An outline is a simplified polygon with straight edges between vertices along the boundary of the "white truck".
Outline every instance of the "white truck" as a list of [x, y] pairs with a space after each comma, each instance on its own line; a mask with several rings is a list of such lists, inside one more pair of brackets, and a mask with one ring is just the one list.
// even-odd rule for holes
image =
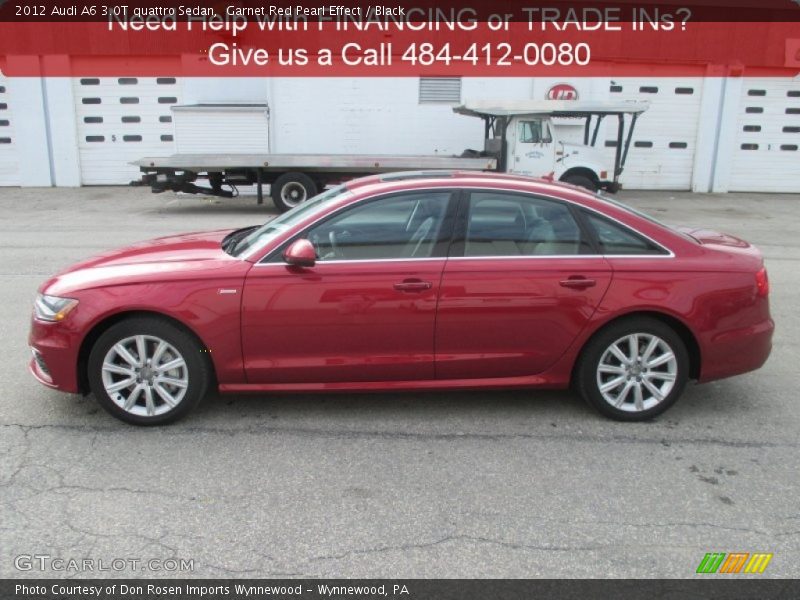
[[[623, 171], [637, 118], [649, 107], [647, 102], [596, 102], [565, 100], [482, 102], [466, 103], [453, 109], [455, 113], [481, 118], [484, 122], [484, 146], [482, 150], [466, 150], [459, 156], [394, 155], [290, 154], [180, 153], [165, 157], [146, 157], [134, 162], [140, 169], [142, 176], [138, 184], [150, 186], [154, 193], [170, 191], [232, 197], [237, 194], [237, 186], [255, 185], [258, 204], [263, 203], [263, 184], [269, 184], [272, 200], [281, 211], [290, 209], [315, 195], [327, 185], [367, 174], [403, 171], [461, 170], [498, 171], [563, 181], [592, 190], [603, 189], [613, 193], [620, 188], [619, 178]], [[596, 144], [602, 123], [608, 117], [616, 119], [617, 133], [613, 160]], [[560, 140], [558, 122], [566, 119], [583, 119], [583, 145]], [[208, 186], [198, 186], [196, 181], [206, 179]]]

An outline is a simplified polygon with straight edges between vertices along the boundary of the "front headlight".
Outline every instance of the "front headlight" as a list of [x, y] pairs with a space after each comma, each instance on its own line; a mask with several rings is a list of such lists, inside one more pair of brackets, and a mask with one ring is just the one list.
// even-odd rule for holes
[[78, 301], [74, 299], [38, 294], [34, 306], [35, 317], [40, 320], [51, 322], [58, 322], [63, 320], [71, 310], [77, 306]]

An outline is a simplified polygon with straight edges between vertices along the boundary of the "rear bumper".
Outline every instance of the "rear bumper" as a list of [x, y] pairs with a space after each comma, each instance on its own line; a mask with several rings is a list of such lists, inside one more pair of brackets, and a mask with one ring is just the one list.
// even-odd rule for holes
[[708, 341], [702, 351], [702, 366], [699, 381], [705, 382], [733, 376], [759, 369], [767, 360], [771, 352], [774, 323], [770, 318], [760, 323], [746, 328], [728, 331], [718, 334]]
[[77, 377], [77, 364], [79, 341], [74, 333], [65, 328], [63, 323], [44, 323], [33, 319], [28, 341], [32, 352], [32, 356], [29, 366], [31, 373], [39, 382], [48, 387], [70, 393], [78, 393], [79, 389]]

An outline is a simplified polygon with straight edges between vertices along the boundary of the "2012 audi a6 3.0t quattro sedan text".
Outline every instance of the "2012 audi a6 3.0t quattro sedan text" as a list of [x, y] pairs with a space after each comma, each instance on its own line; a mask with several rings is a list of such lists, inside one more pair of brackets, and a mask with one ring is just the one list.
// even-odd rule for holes
[[574, 187], [519, 177], [468, 173], [406, 173], [364, 178], [326, 191], [260, 227], [186, 234], [153, 240], [92, 258], [59, 273], [39, 288], [30, 335], [32, 373], [45, 385], [68, 392], [93, 392], [102, 406], [117, 418], [136, 424], [162, 424], [182, 417], [215, 385], [223, 392], [345, 391], [504, 388], [574, 388], [601, 413], [619, 420], [644, 420], [663, 412], [679, 398], [688, 380], [709, 381], [758, 369], [769, 356], [773, 329], [768, 300], [769, 285], [761, 254], [744, 240], [707, 230], [674, 230], [616, 202]]

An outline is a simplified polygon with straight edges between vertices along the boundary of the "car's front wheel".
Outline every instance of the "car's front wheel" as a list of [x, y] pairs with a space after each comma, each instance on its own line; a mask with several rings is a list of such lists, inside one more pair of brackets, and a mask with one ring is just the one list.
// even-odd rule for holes
[[128, 423], [140, 425], [155, 425], [173, 422], [187, 414], [206, 393], [210, 379], [210, 368], [202, 347], [190, 334], [166, 320], [148, 317], [126, 319], [114, 325], [102, 334], [92, 348], [88, 362], [88, 379], [92, 391], [102, 407], [114, 416]]
[[666, 324], [656, 319], [642, 317], [629, 319], [613, 324], [602, 330], [587, 344], [581, 356], [576, 373], [577, 389], [587, 402], [609, 418], [625, 421], [640, 421], [652, 418], [663, 412], [676, 402], [685, 387], [688, 378], [689, 362], [687, 350], [680, 336]]

